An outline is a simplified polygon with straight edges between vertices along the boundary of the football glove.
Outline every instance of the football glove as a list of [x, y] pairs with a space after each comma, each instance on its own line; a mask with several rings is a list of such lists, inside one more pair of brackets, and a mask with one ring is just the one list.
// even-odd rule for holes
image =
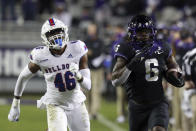
[[171, 84], [176, 87], [183, 87], [185, 83], [182, 73], [178, 71], [177, 71], [170, 70], [166, 72], [165, 79]]
[[144, 57], [144, 56], [149, 50], [152, 46], [152, 44], [147, 44], [147, 45], [142, 48], [142, 49], [137, 51], [135, 55], [131, 60], [126, 66], [129, 70], [133, 70], [137, 65], [139, 63], [143, 60], [142, 57]]
[[74, 76], [77, 81], [81, 81], [83, 78], [82, 74], [79, 72], [79, 66], [77, 64], [73, 63], [71, 63], [69, 69], [73, 74]]
[[19, 121], [20, 113], [20, 99], [18, 99], [14, 98], [12, 103], [10, 111], [8, 115], [8, 120], [12, 122], [16, 122]]

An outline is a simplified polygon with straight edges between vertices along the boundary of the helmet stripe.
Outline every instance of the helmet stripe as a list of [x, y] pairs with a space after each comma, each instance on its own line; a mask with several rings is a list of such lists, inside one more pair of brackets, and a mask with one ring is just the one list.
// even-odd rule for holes
[[50, 18], [49, 21], [50, 26], [54, 26], [55, 24], [54, 20], [52, 19], [54, 18]]

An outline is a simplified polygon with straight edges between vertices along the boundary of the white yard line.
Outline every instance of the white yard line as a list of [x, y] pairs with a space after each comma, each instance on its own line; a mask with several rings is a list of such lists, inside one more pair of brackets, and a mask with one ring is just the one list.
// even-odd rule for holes
[[98, 114], [98, 121], [104, 125], [109, 128], [113, 131], [128, 131], [120, 127], [116, 124], [110, 121], [103, 116], [104, 115]]

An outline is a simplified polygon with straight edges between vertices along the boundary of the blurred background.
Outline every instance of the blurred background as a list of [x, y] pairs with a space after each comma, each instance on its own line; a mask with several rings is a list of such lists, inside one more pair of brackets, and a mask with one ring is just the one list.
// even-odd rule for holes
[[[70, 40], [81, 40], [85, 42], [89, 50], [88, 54], [89, 60], [89, 66], [92, 76], [92, 90], [86, 94], [88, 109], [90, 114], [92, 131], [128, 131], [128, 124], [127, 99], [124, 89], [120, 87], [113, 87], [111, 83], [111, 72], [114, 64], [113, 53], [114, 43], [127, 32], [127, 23], [133, 15], [140, 13], [147, 14], [153, 18], [157, 26], [158, 31], [157, 38], [162, 39], [171, 44], [174, 54], [179, 65], [183, 64], [182, 58], [187, 51], [195, 48], [196, 36], [196, 0], [87, 0], [0, 0], [0, 131], [44, 131], [47, 129], [46, 116], [46, 112], [36, 108], [36, 100], [40, 98], [44, 93], [46, 89], [45, 83], [41, 73], [38, 73], [37, 76], [30, 80], [25, 90], [21, 103], [21, 117], [19, 123], [10, 123], [7, 118], [13, 96], [14, 87], [19, 73], [28, 62], [28, 56], [32, 48], [43, 45], [40, 35], [42, 25], [48, 18], [53, 17], [60, 19], [69, 27], [69, 34]], [[192, 109], [192, 104], [184, 100], [185, 89], [176, 89], [164, 81], [165, 92], [170, 102], [170, 118], [169, 131], [196, 131], [194, 125], [196, 116], [194, 115], [196, 111]]]

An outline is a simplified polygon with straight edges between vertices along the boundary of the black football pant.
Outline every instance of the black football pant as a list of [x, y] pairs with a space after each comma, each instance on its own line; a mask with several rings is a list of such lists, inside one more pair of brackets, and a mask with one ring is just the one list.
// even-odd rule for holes
[[148, 131], [148, 129], [151, 129], [156, 126], [160, 126], [165, 128], [167, 131], [169, 119], [169, 114], [168, 110], [169, 106], [166, 100], [162, 100], [162, 101], [156, 104], [138, 104], [131, 100], [129, 100], [129, 122], [130, 130], [128, 131]]

